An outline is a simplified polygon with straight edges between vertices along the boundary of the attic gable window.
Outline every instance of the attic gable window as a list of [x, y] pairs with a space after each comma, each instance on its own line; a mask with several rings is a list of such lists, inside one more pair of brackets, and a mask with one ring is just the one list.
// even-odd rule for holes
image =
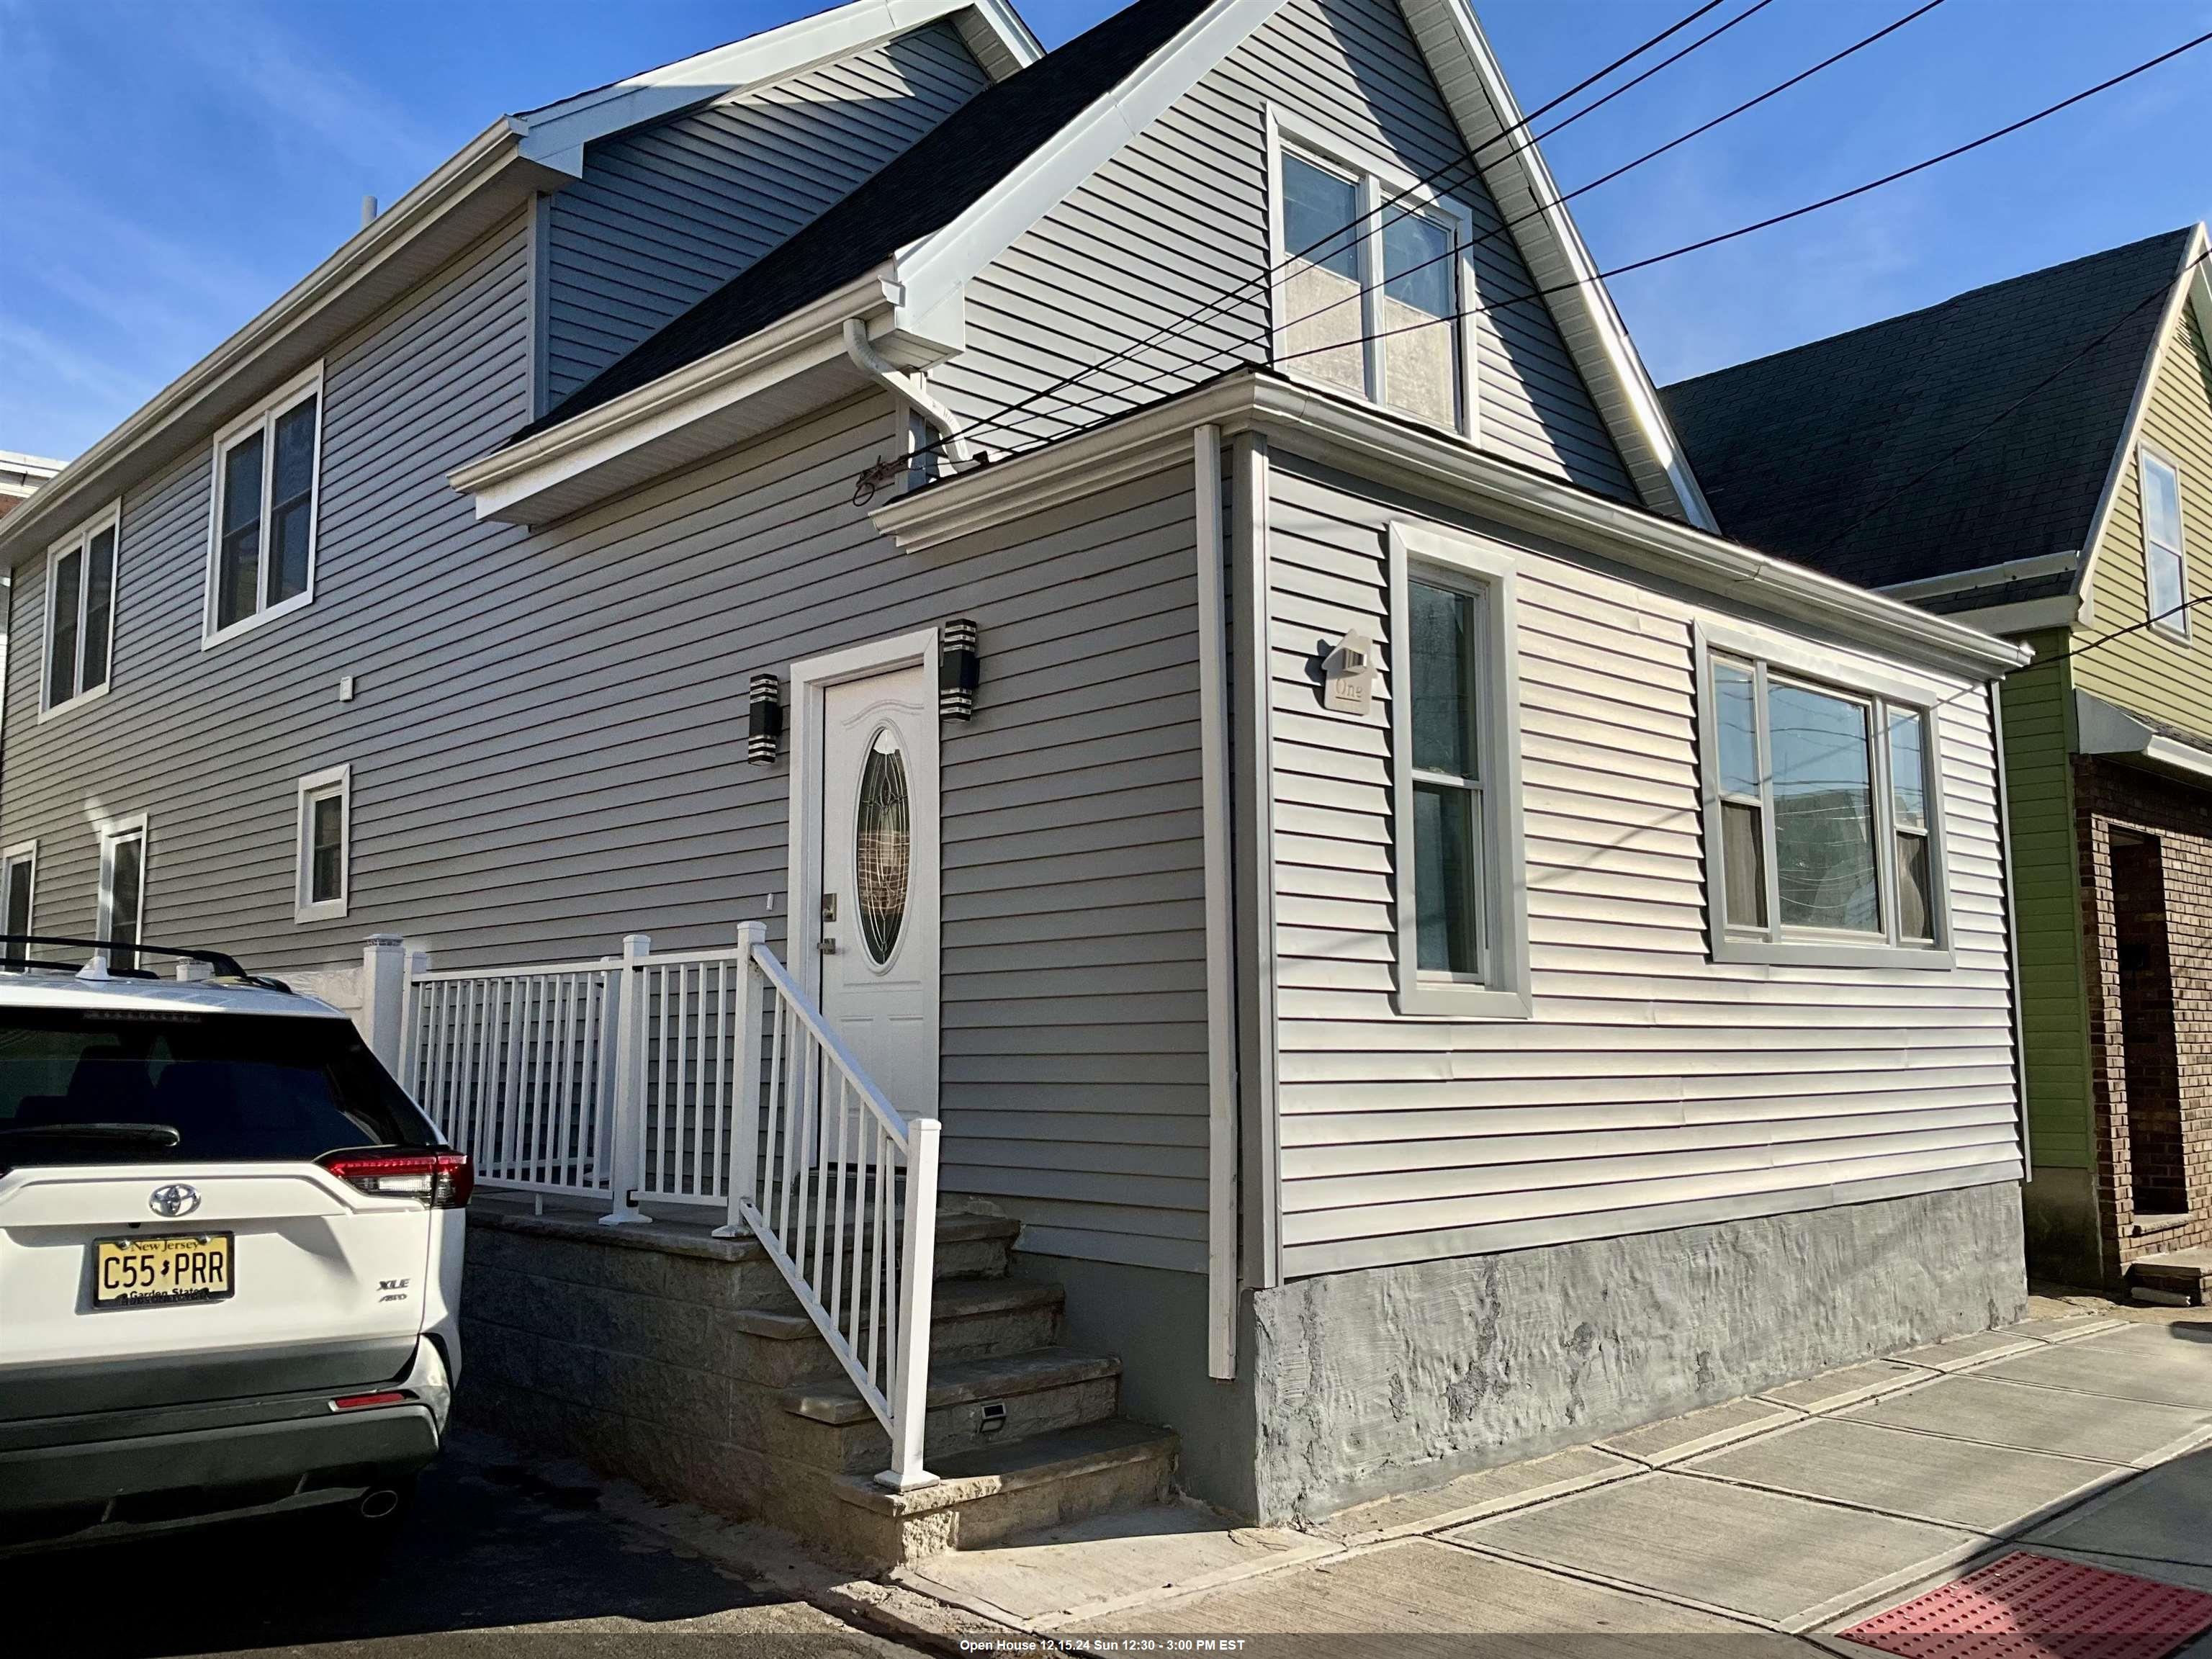
[[2179, 468], [2162, 456], [2146, 447], [2138, 452], [2148, 610], [2153, 628], [2183, 639], [2188, 638], [2187, 589]]
[[313, 600], [322, 396], [319, 365], [220, 434], [215, 445], [203, 646], [210, 646]]
[[1932, 697], [1904, 684], [1871, 683], [1802, 651], [1699, 629], [1700, 698], [1708, 898], [1715, 960], [1775, 963], [1948, 966], [1949, 951], [1942, 842], [1940, 771]]
[[106, 692], [109, 683], [119, 525], [119, 502], [48, 548], [40, 719]]
[[1273, 155], [1274, 359], [1286, 372], [1464, 435], [1473, 436], [1475, 411], [1472, 369], [1472, 217], [1465, 209], [1382, 164], [1352, 155], [1271, 117]]

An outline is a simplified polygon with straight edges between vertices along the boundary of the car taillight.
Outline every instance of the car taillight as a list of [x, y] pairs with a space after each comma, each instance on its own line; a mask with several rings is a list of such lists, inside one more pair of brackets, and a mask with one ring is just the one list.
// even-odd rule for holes
[[462, 1208], [467, 1205], [473, 1191], [473, 1170], [470, 1158], [464, 1154], [443, 1151], [417, 1153], [411, 1152], [336, 1153], [323, 1159], [324, 1168], [365, 1193], [380, 1196], [414, 1197], [433, 1208]]
[[337, 1413], [371, 1408], [407, 1402], [411, 1397], [408, 1393], [398, 1390], [384, 1390], [372, 1393], [334, 1398], [330, 1402], [330, 1408]]

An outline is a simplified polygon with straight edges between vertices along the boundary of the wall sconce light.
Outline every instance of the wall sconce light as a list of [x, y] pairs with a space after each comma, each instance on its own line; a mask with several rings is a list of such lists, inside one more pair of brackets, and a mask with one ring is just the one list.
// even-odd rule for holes
[[970, 618], [945, 621], [941, 629], [940, 687], [940, 714], [944, 718], [965, 721], [973, 718], [980, 677], [979, 633], [977, 623]]
[[755, 674], [750, 680], [747, 758], [755, 765], [771, 765], [776, 761], [783, 723], [780, 680], [774, 673]]

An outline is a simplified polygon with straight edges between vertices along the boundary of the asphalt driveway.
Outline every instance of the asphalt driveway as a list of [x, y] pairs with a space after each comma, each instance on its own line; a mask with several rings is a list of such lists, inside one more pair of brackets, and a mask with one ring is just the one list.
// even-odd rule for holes
[[884, 1659], [910, 1652], [742, 1578], [601, 1509], [598, 1487], [548, 1474], [498, 1440], [462, 1431], [426, 1479], [415, 1512], [381, 1554], [348, 1549], [345, 1528], [305, 1519], [240, 1524], [108, 1547], [0, 1561], [0, 1606], [8, 1609], [3, 1650], [30, 1658], [264, 1653], [310, 1648], [331, 1659], [520, 1653], [539, 1659], [619, 1659], [676, 1650], [763, 1659]]

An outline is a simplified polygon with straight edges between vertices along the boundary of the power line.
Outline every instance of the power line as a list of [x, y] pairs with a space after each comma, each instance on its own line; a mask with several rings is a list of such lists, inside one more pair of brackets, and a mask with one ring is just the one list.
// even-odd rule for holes
[[[1521, 213], [1486, 232], [1473, 244], [1464, 249], [1455, 241], [1451, 246], [1399, 272], [1385, 272], [1385, 282], [1400, 280], [1447, 259], [1456, 259], [1462, 253], [1496, 244], [1506, 233], [1595, 188], [1610, 182], [1762, 104], [1899, 31], [1943, 3], [1947, 0], [1924, 0], [1923, 3], [1881, 28], [1724, 112], [1597, 178], [1547, 201], [1538, 201]], [[1279, 334], [1356, 300], [1364, 300], [1369, 285], [1363, 286], [1273, 329]], [[1248, 336], [1239, 338], [1232, 347], [1222, 348], [1202, 358], [1184, 357], [1180, 368], [1200, 370], [1201, 378], [1219, 360], [1248, 345], [1259, 343], [1259, 337]], [[1061, 398], [1061, 404], [1097, 414], [1099, 398], [1123, 396], [1122, 392], [1103, 388], [1080, 399]], [[1562, 291], [1579, 284], [1569, 284], [1516, 297], [1504, 303], [1520, 303], [1545, 293]], [[1047, 415], [1073, 429], [1084, 423], [1062, 415]], [[1444, 315], [1410, 327], [1440, 325], [1456, 318]], [[1318, 352], [1343, 349], [1356, 342], [1347, 340], [1314, 349]], [[1070, 385], [1094, 369], [1064, 377], [1060, 386]], [[999, 424], [988, 415], [969, 424], [969, 431], [978, 424]], [[1401, 220], [1421, 210], [1418, 207], [1403, 210], [1396, 217]], [[1269, 270], [1277, 270], [1301, 255], [1291, 255]], [[1136, 385], [1135, 376], [1119, 376], [1127, 385]], [[1334, 233], [1315, 246], [1319, 247], [1342, 233]], [[1747, 11], [1732, 21], [1741, 21], [1753, 14]], [[1376, 337], [1362, 335], [1358, 343]], [[1097, 366], [1103, 369], [1113, 361]], [[1400, 200], [1409, 192], [1401, 191]]]

